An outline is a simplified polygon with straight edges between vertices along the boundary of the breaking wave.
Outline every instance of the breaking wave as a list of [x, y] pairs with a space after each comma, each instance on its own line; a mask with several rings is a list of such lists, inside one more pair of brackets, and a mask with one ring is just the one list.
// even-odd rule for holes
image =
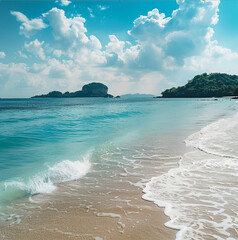
[[12, 181], [4, 182], [1, 187], [0, 198], [2, 202], [7, 201], [11, 201], [15, 199], [36, 194], [43, 193], [51, 193], [57, 188], [56, 184], [58, 183], [75, 180], [80, 178], [84, 176], [89, 170], [91, 165], [89, 160], [91, 155], [90, 153], [83, 157], [82, 161], [75, 161], [65, 160], [48, 167], [47, 171], [40, 172], [27, 180], [29, 181], [24, 181], [20, 179]]

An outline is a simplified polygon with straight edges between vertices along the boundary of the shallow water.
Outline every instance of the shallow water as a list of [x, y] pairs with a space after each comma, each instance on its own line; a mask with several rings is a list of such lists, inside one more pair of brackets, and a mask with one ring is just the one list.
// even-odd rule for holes
[[167, 222], [165, 226], [180, 230], [175, 238], [183, 240], [226, 239], [233, 240], [238, 239], [238, 205], [237, 201], [238, 193], [238, 117], [237, 113], [232, 116], [227, 116], [212, 123], [186, 138], [186, 145], [194, 148], [186, 152], [182, 157], [179, 163], [179, 167], [171, 169], [166, 173], [154, 178], [149, 182], [144, 190], [145, 194], [144, 199], [152, 201], [160, 206], [165, 207], [165, 214], [170, 217], [171, 221]]
[[[230, 228], [238, 226], [236, 220], [232, 215], [236, 208], [230, 212], [220, 216], [214, 206], [219, 206], [222, 210], [220, 202], [208, 205], [218, 218], [224, 219], [227, 215], [231, 218], [229, 226], [227, 218], [218, 223], [206, 220], [213, 218], [207, 208], [200, 222], [200, 206], [197, 200], [200, 196], [208, 194], [219, 195], [228, 194], [223, 192], [215, 184], [217, 180], [204, 171], [208, 169], [214, 170], [214, 163], [218, 164], [216, 171], [221, 173], [223, 187], [232, 186], [233, 192], [228, 192], [233, 200], [237, 196], [236, 185], [233, 175], [236, 176], [235, 167], [236, 142], [232, 140], [237, 137], [236, 118], [231, 125], [229, 121], [237, 110], [237, 102], [227, 99], [221, 99], [217, 101], [202, 99], [138, 99], [134, 100], [112, 99], [29, 99], [25, 100], [0, 100], [0, 202], [1, 210], [3, 218], [14, 224], [20, 223], [24, 210], [21, 214], [15, 215], [15, 207], [24, 202], [26, 198], [42, 192], [41, 201], [48, 194], [59, 196], [66, 187], [60, 183], [82, 178], [87, 187], [88, 174], [92, 174], [96, 180], [106, 172], [111, 177], [118, 175], [128, 182], [126, 177], [135, 176], [135, 170], [142, 168], [137, 182], [131, 183], [143, 189], [147, 183], [145, 199], [154, 200], [158, 205], [167, 206], [166, 212], [172, 219], [168, 226], [182, 229], [176, 237], [183, 239], [192, 239], [191, 236], [199, 236], [211, 230], [210, 234], [214, 238], [207, 238], [201, 237], [201, 239], [216, 239], [215, 234], [219, 235], [221, 239], [227, 239], [228, 233], [232, 236], [238, 232], [227, 230], [226, 225]], [[202, 132], [196, 133], [202, 128], [224, 117], [229, 120], [221, 120], [223, 125], [230, 129], [219, 132], [220, 126], [212, 125], [213, 133], [205, 128]], [[65, 193], [72, 195], [78, 188], [76, 183], [72, 182]], [[186, 150], [184, 141], [187, 137], [187, 145], [204, 150], [194, 150], [183, 155]], [[215, 145], [217, 151], [222, 148], [213, 162], [213, 156], [207, 154], [208, 150], [214, 150]], [[183, 157], [178, 168], [173, 163], [178, 154]], [[212, 136], [216, 140], [225, 138], [228, 145], [211, 141]], [[200, 175], [205, 172], [201, 186], [196, 186], [197, 179]], [[190, 205], [194, 208], [194, 214], [188, 217], [186, 213]], [[228, 154], [230, 160], [220, 166], [217, 159], [224, 158], [228, 159]], [[145, 168], [151, 164], [156, 163], [156, 168]], [[208, 222], [216, 227], [205, 226], [204, 222]], [[104, 187], [109, 184], [105, 174]], [[233, 135], [226, 135], [226, 131], [231, 131]], [[183, 163], [189, 170], [184, 171]], [[218, 224], [222, 231], [217, 232]], [[154, 178], [148, 183], [152, 176], [160, 176]], [[208, 183], [210, 191], [205, 187]], [[223, 177], [224, 169], [227, 174]], [[199, 222], [195, 219], [199, 215]], [[170, 201], [175, 198], [179, 201]], [[204, 137], [204, 131], [208, 136]]]

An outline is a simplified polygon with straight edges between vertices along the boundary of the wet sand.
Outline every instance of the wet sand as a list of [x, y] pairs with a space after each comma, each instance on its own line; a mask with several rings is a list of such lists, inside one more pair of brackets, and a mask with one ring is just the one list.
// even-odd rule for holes
[[75, 181], [59, 184], [57, 190], [50, 194], [41, 194], [33, 196], [31, 203], [27, 200], [17, 202], [17, 213], [21, 217], [21, 222], [16, 224], [18, 217], [13, 215], [1, 228], [1, 236], [7, 240], [24, 240], [28, 239], [35, 240], [49, 239], [53, 240], [80, 239], [85, 239], [106, 240], [111, 239], [116, 240], [122, 239], [171, 240], [175, 239], [177, 231], [165, 227], [164, 223], [168, 221], [168, 217], [164, 215], [163, 209], [151, 202], [146, 201], [141, 198], [143, 194], [142, 190], [151, 177], [161, 174], [171, 168], [176, 166], [179, 159], [178, 157], [168, 157], [164, 151], [160, 149], [162, 155], [155, 154], [159, 149], [150, 149], [150, 155], [148, 158], [148, 149], [144, 150], [138, 146], [132, 151], [138, 155], [131, 154], [130, 158], [122, 160], [126, 149], [123, 154], [119, 151], [108, 151], [104, 158], [102, 164], [101, 160], [95, 159], [89, 173], [81, 179]]

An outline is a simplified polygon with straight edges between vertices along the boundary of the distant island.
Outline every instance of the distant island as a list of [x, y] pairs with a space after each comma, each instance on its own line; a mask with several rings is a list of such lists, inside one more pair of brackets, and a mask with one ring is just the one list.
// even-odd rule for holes
[[81, 90], [74, 92], [67, 92], [63, 93], [59, 91], [54, 91], [50, 92], [47, 94], [33, 96], [32, 98], [74, 98], [93, 97], [97, 97], [110, 98], [114, 97], [110, 94], [108, 94], [108, 87], [105, 85], [101, 83], [98, 83], [94, 82], [83, 86]]
[[126, 94], [119, 96], [124, 99], [139, 98], [152, 98], [155, 96], [151, 94], [143, 94], [137, 93], [135, 94]]
[[234, 96], [238, 96], [238, 75], [232, 75], [221, 73], [213, 73], [209, 74], [205, 73], [196, 76], [185, 85], [180, 87], [175, 87], [168, 89], [161, 93], [163, 98], [204, 98], [215, 97]]

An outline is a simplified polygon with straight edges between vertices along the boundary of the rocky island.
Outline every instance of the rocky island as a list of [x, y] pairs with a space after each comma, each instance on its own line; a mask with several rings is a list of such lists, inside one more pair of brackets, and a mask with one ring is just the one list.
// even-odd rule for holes
[[98, 83], [94, 82], [83, 86], [81, 90], [74, 92], [68, 92], [63, 93], [59, 91], [54, 91], [50, 92], [47, 94], [33, 96], [32, 98], [73, 98], [92, 97], [100, 97], [109, 98], [113, 97], [112, 95], [108, 94], [108, 87], [105, 85], [101, 83]]
[[213, 73], [209, 74], [205, 73], [196, 76], [185, 85], [179, 87], [175, 87], [168, 89], [161, 93], [163, 98], [204, 98], [215, 97], [234, 96], [238, 95], [238, 75], [231, 75], [223, 73]]

